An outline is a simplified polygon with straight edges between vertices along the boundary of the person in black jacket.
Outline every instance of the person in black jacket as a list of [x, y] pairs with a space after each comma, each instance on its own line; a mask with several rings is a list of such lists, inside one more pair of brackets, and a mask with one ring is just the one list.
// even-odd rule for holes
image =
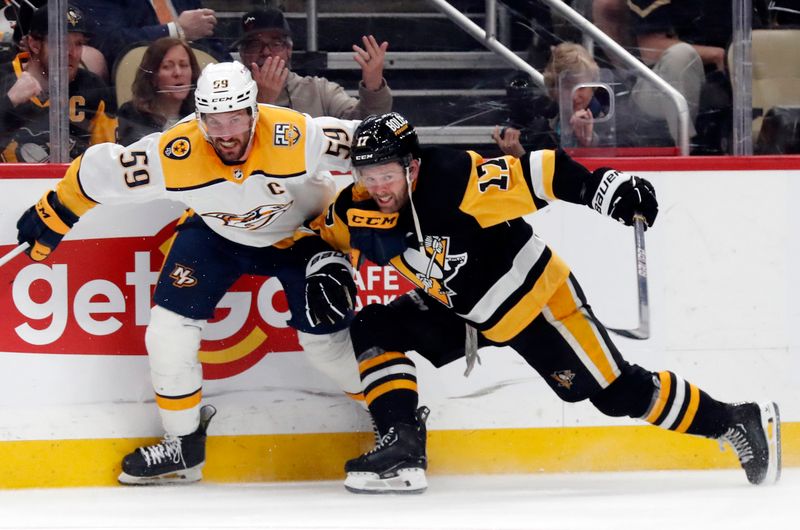
[[[26, 41], [28, 51], [17, 54], [10, 66], [0, 76], [0, 93], [6, 94], [0, 98], [0, 159], [4, 162], [47, 162], [50, 156], [49, 97], [48, 91], [49, 81], [47, 11], [45, 6], [33, 12]], [[68, 71], [69, 147], [68, 152], [70, 159], [77, 157], [90, 145], [115, 139], [116, 119], [112, 117], [114, 108], [108, 88], [98, 76], [80, 67], [82, 49], [88, 33], [82, 13], [77, 8], [70, 6], [66, 14], [68, 49]]]

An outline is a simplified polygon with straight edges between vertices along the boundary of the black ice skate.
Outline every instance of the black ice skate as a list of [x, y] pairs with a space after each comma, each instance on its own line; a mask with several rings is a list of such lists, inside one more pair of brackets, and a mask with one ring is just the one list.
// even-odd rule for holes
[[160, 443], [139, 448], [125, 457], [122, 462], [122, 472], [117, 480], [124, 485], [148, 485], [198, 482], [202, 477], [202, 470], [205, 460], [205, 450], [206, 434], [209, 422], [217, 412], [212, 405], [204, 405], [200, 410], [200, 424], [196, 432], [183, 436], [174, 436], [166, 435]]
[[427, 487], [425, 472], [427, 467], [426, 446], [426, 428], [425, 423], [430, 411], [427, 407], [420, 407], [416, 414], [416, 424], [412, 425], [400, 423], [390, 427], [376, 448], [346, 463], [345, 468], [346, 473], [345, 488], [353, 493], [423, 493]]
[[731, 413], [731, 424], [726, 431], [720, 438], [720, 443], [727, 442], [732, 446], [736, 453], [750, 483], [757, 485], [774, 483], [779, 480], [781, 471], [780, 417], [778, 405], [773, 402], [763, 402], [761, 403], [744, 403], [733, 405]]

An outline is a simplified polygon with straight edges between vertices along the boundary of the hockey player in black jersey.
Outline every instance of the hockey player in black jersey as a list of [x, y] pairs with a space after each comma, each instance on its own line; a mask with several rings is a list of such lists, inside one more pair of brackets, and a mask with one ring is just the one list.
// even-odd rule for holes
[[351, 154], [357, 182], [342, 191], [326, 213], [312, 224], [333, 246], [380, 264], [391, 264], [417, 288], [387, 305], [367, 305], [351, 324], [351, 334], [368, 405], [383, 439], [374, 450], [346, 463], [346, 487], [353, 492], [420, 492], [426, 490], [426, 406], [419, 409], [415, 365], [405, 352], [414, 350], [438, 367], [467, 354], [468, 361], [478, 345], [509, 346], [537, 371], [562, 400], [573, 402], [589, 399], [598, 410], [610, 416], [630, 416], [670, 430], [726, 441], [734, 448], [749, 481], [754, 484], [774, 483], [780, 476], [780, 427], [778, 406], [773, 402], [729, 404], [718, 401], [670, 371], [652, 372], [625, 361], [602, 324], [595, 317], [568, 266], [532, 230], [522, 217], [558, 199], [585, 205], [630, 226], [636, 213], [641, 214], [651, 227], [659, 210], [654, 189], [647, 180], [607, 168], [589, 171], [560, 150], [527, 151], [524, 156], [485, 159], [475, 152], [436, 147], [420, 148], [413, 127], [398, 113], [367, 117], [355, 131]]

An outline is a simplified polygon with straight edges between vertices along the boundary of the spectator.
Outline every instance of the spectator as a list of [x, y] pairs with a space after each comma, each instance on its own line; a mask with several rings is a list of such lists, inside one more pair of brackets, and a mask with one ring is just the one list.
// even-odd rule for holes
[[[554, 47], [544, 73], [544, 78], [548, 95], [557, 107], [560, 100], [560, 91], [571, 90], [572, 112], [569, 122], [569, 128], [562, 137], [561, 145], [588, 147], [597, 144], [597, 137], [593, 128], [593, 119], [602, 113], [601, 105], [594, 96], [594, 88], [582, 87], [572, 91], [575, 83], [598, 81], [599, 67], [585, 48], [578, 44], [566, 42]], [[521, 130], [515, 127], [505, 127], [501, 129], [498, 125], [493, 132], [493, 139], [505, 154], [519, 157], [526, 151], [521, 142]], [[551, 127], [557, 138], [561, 133], [559, 114], [550, 110], [546, 115], [551, 118]], [[535, 145], [528, 143], [527, 148], [537, 149], [554, 147], [552, 140], [538, 135], [541, 144]], [[560, 80], [564, 73], [568, 73], [568, 86], [560, 86]]]
[[138, 69], [132, 87], [133, 99], [120, 106], [118, 113], [118, 143], [127, 145], [153, 132], [161, 132], [175, 124], [178, 120], [194, 111], [194, 98], [190, 96], [200, 74], [199, 65], [191, 49], [184, 41], [170, 37], [164, 37], [153, 42], [146, 50]]
[[341, 86], [322, 77], [308, 76], [303, 77], [290, 70], [293, 45], [290, 28], [283, 13], [275, 8], [246, 13], [242, 19], [242, 36], [234, 45], [238, 50], [243, 63], [250, 68], [259, 88], [258, 101], [286, 107], [308, 114], [313, 117], [330, 116], [345, 119], [359, 119], [371, 114], [380, 114], [388, 112], [392, 105], [391, 93], [383, 76], [384, 58], [389, 43], [378, 44], [373, 36], [363, 37], [364, 49], [353, 44], [354, 59], [362, 68], [362, 79], [359, 85], [359, 99], [349, 96]]
[[[674, 2], [670, 0], [628, 0], [633, 28], [642, 61], [686, 98], [690, 115], [689, 133], [692, 138], [696, 135], [695, 122], [699, 111], [701, 91], [706, 77], [706, 72], [725, 72], [725, 51], [731, 36], [732, 7], [730, 0], [705, 0], [698, 2]], [[632, 98], [642, 112], [648, 116], [666, 118], [672, 138], [677, 141], [677, 113], [673, 103], [667, 99], [663, 93], [643, 78], [639, 78], [632, 89]]]
[[[166, 0], [154, 1], [132, 0], [74, 0], [77, 6], [86, 13], [89, 28], [95, 33], [90, 43], [102, 52], [108, 64], [113, 66], [122, 52], [132, 44], [153, 41], [159, 38], [169, 36], [191, 41], [192, 45], [209, 51], [217, 60], [226, 61], [232, 59], [220, 40], [212, 38], [217, 22], [216, 13], [211, 9], [203, 8], [201, 0]], [[165, 10], [153, 6], [166, 4]]]
[[[41, 7], [34, 12], [31, 19], [29, 33], [26, 37], [27, 52], [19, 52], [12, 62], [11, 68], [4, 72], [0, 78], [0, 90], [6, 95], [0, 99], [0, 159], [5, 162], [46, 162], [49, 158], [49, 123], [47, 17], [46, 7]], [[87, 37], [87, 30], [82, 13], [76, 7], [69, 7], [67, 11], [69, 117], [69, 158], [75, 158], [91, 144], [114, 140], [116, 121], [106, 113], [111, 112], [108, 88], [99, 77], [80, 67], [81, 52]]]
[[[13, 2], [4, 7], [2, 18], [11, 21], [12, 30], [8, 36], [4, 33], [2, 40], [6, 41], [6, 37], [14, 43], [2, 54], [10, 53], [10, 57], [1, 59], [3, 63], [12, 61], [15, 55], [20, 51], [28, 51], [27, 42], [27, 35], [30, 29], [30, 22], [34, 10], [47, 4], [47, 0], [26, 0], [22, 2]], [[106, 62], [100, 51], [84, 43], [82, 48], [81, 59], [81, 66], [98, 75], [106, 84], [110, 78]]]

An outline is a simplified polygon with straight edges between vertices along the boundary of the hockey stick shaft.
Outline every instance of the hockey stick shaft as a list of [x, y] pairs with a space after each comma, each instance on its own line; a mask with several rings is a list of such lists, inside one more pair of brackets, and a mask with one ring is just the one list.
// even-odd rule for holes
[[649, 338], [650, 333], [649, 298], [648, 293], [647, 268], [645, 242], [644, 234], [645, 230], [645, 219], [641, 214], [635, 214], [634, 220], [635, 256], [636, 260], [639, 325], [636, 329], [628, 330], [608, 328], [609, 330], [621, 336], [641, 340]]
[[0, 258], [0, 267], [5, 265], [18, 255], [22, 253], [29, 248], [30, 244], [26, 242], [19, 245]]

